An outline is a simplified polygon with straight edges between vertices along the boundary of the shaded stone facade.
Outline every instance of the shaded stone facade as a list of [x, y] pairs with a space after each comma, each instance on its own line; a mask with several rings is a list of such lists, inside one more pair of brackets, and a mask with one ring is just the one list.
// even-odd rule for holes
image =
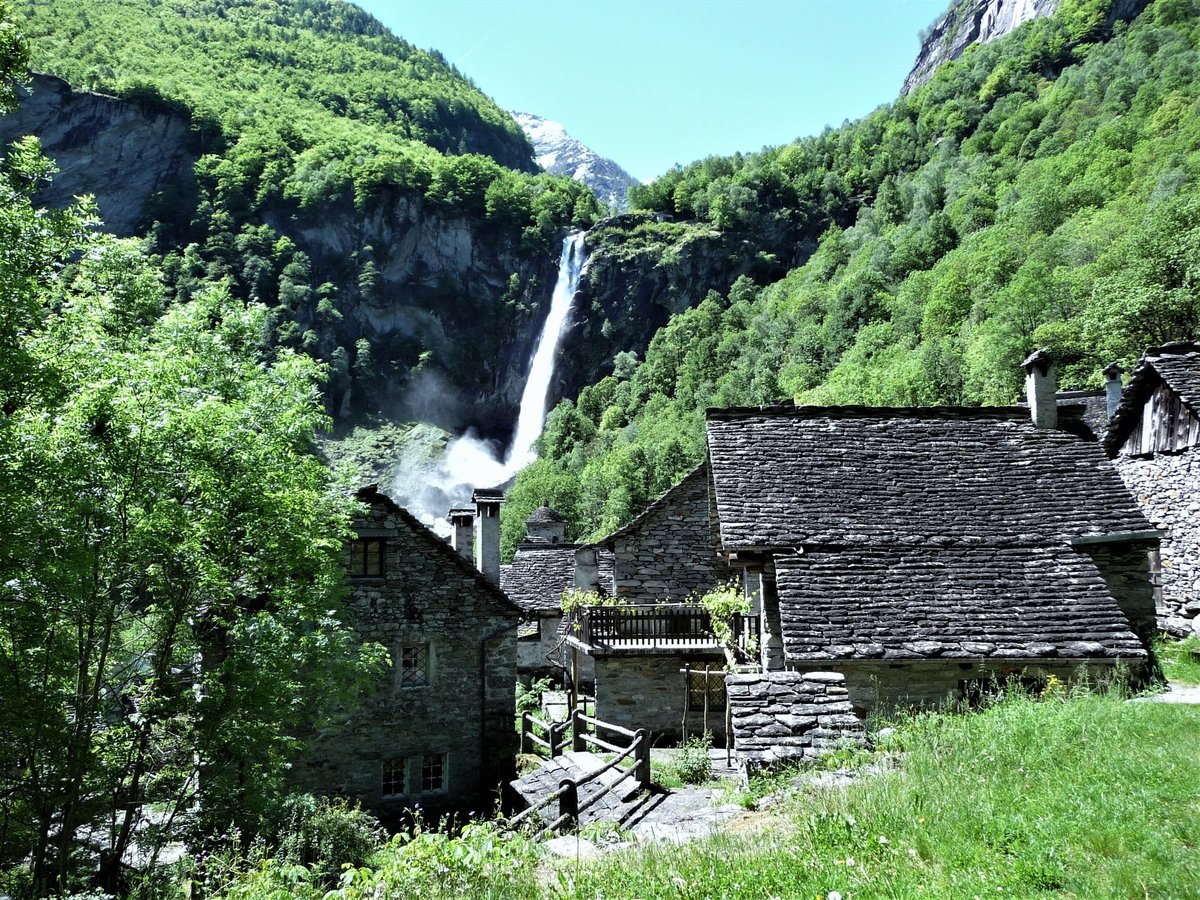
[[612, 594], [635, 603], [682, 602], [694, 595], [703, 594], [735, 574], [718, 556], [711, 536], [706, 465], [702, 465], [665, 493], [632, 522], [596, 544], [614, 552]]
[[828, 672], [769, 672], [727, 675], [726, 680], [735, 749], [741, 762], [750, 769], [791, 761], [811, 760], [841, 746], [866, 744], [864, 724], [855, 716], [844, 675]]
[[[719, 654], [624, 654], [595, 658], [596, 715], [604, 721], [634, 730], [644, 728], [651, 732], [651, 741], [658, 744], [677, 740], [684, 736], [685, 667], [703, 670], [706, 663], [714, 673], [724, 668], [724, 657]], [[686, 720], [686, 733], [691, 736], [702, 735], [707, 729], [719, 743], [724, 740], [726, 711], [723, 703], [711, 702], [706, 724], [702, 702], [692, 704]], [[724, 693], [714, 689], [714, 694]]]
[[1152, 524], [1167, 533], [1161, 542], [1159, 576], [1161, 588], [1158, 626], [1177, 635], [1200, 632], [1200, 447], [1186, 452], [1175, 454], [1159, 454], [1146, 458], [1121, 456], [1114, 460], [1118, 471]]
[[297, 761], [293, 778], [301, 789], [350, 797], [384, 816], [418, 803], [424, 808], [486, 800], [487, 793], [511, 777], [516, 750], [514, 733], [517, 629], [520, 610], [455, 551], [386, 496], [370, 487], [357, 494], [368, 510], [352, 523], [358, 538], [348, 549], [349, 582], [348, 617], [361, 640], [386, 647], [393, 663], [379, 688], [341, 721], [310, 737], [309, 752]]

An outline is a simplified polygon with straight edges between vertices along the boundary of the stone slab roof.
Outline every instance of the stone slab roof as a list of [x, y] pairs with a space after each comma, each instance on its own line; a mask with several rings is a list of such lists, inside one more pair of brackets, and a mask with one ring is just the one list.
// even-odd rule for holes
[[1036, 429], [1026, 411], [1014, 408], [779, 407], [707, 411], [707, 435], [720, 543], [725, 550], [813, 545], [996, 546], [1061, 544], [1077, 537], [1127, 534], [1151, 529], [1098, 444], [1063, 431]]
[[892, 547], [775, 555], [784, 647], [789, 660], [980, 658], [1145, 659], [1146, 653], [1090, 557], [1066, 547], [933, 549]]
[[1200, 415], [1200, 344], [1189, 342], [1175, 342], [1147, 350], [1136, 366], [1110, 421], [1104, 440], [1104, 446], [1111, 453], [1115, 453], [1125, 441], [1140, 418], [1143, 406], [1158, 385], [1165, 382], [1195, 414]]
[[[575, 585], [575, 551], [578, 545], [568, 544], [525, 543], [519, 546], [510, 565], [501, 568], [501, 587], [511, 600], [528, 614], [560, 613], [562, 593]], [[612, 582], [613, 554], [601, 552], [599, 562], [601, 584]]]
[[527, 519], [527, 523], [566, 523], [567, 519], [563, 514], [545, 504], [543, 504], [535, 509]]

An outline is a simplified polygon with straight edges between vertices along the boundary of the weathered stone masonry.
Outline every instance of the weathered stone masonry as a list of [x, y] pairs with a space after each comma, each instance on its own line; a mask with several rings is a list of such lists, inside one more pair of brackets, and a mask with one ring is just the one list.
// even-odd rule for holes
[[1121, 476], [1154, 527], [1166, 532], [1160, 548], [1161, 607], [1159, 611], [1160, 624], [1175, 632], [1200, 631], [1200, 447], [1176, 454], [1159, 453], [1152, 457], [1117, 456], [1113, 461]]
[[816, 758], [844, 744], [865, 744], [865, 729], [861, 721], [854, 715], [844, 676], [838, 673], [822, 672], [805, 673], [783, 671], [751, 674], [731, 674], [726, 677], [726, 688], [730, 704], [735, 748], [740, 760], [751, 769], [781, 762]]
[[[509, 777], [515, 753], [514, 708], [518, 609], [444, 543], [382, 494], [359, 495], [370, 504], [369, 513], [354, 523], [360, 537], [386, 540], [382, 576], [351, 578], [347, 613], [361, 641], [381, 643], [394, 661], [378, 691], [339, 723], [311, 737], [311, 752], [296, 763], [295, 780], [302, 789], [357, 798], [367, 807], [381, 812], [415, 803], [425, 806], [464, 801], [485, 792]], [[421, 784], [419, 759], [445, 754], [443, 789], [429, 791]], [[390, 760], [416, 760], [400, 790], [384, 796], [384, 768]], [[402, 657], [408, 651], [408, 661], [424, 665], [425, 677], [408, 676]]]

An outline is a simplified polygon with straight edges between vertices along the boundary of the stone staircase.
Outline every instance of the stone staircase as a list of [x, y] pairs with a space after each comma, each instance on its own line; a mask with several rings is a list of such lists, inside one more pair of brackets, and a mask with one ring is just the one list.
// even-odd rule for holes
[[[579, 827], [603, 821], [626, 825], [634, 820], [639, 810], [649, 805], [653, 796], [653, 790], [644, 790], [633, 777], [622, 779], [619, 772], [610, 770], [587, 782], [578, 788], [578, 804], [582, 808], [593, 798], [615, 785], [613, 789], [580, 813]], [[605, 767], [607, 760], [595, 753], [587, 751], [569, 751], [561, 755], [544, 761], [539, 768], [511, 782], [511, 786], [522, 799], [527, 808], [534, 806], [559, 788], [564, 780], [578, 781]], [[554, 820], [558, 814], [558, 806], [552, 803], [538, 813], [544, 824]]]

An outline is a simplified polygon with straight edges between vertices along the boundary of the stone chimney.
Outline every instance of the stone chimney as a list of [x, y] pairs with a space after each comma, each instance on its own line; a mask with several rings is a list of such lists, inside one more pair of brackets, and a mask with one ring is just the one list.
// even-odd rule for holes
[[1026, 386], [1027, 400], [1034, 424], [1040, 429], [1055, 429], [1057, 425], [1057, 377], [1054, 362], [1047, 349], [1040, 349], [1025, 359], [1022, 365], [1026, 373]]
[[1110, 364], [1102, 370], [1105, 380], [1107, 407], [1107, 415], [1110, 420], [1120, 402], [1123, 388], [1121, 376], [1125, 370], [1115, 362]]
[[575, 551], [575, 588], [580, 591], [597, 591], [599, 587], [599, 553], [594, 547], [581, 547]]
[[476, 489], [471, 497], [476, 507], [476, 566], [483, 575], [494, 583], [499, 584], [500, 572], [500, 507], [504, 500], [503, 491], [495, 489]]
[[542, 506], [538, 507], [526, 520], [527, 529], [526, 536], [526, 541], [532, 543], [540, 543], [559, 544], [565, 542], [566, 532], [566, 518], [560, 513], [550, 507], [548, 501], [543, 501]]
[[474, 507], [455, 507], [450, 510], [447, 518], [452, 527], [452, 545], [461, 556], [471, 562], [473, 554], [473, 531], [475, 511]]

